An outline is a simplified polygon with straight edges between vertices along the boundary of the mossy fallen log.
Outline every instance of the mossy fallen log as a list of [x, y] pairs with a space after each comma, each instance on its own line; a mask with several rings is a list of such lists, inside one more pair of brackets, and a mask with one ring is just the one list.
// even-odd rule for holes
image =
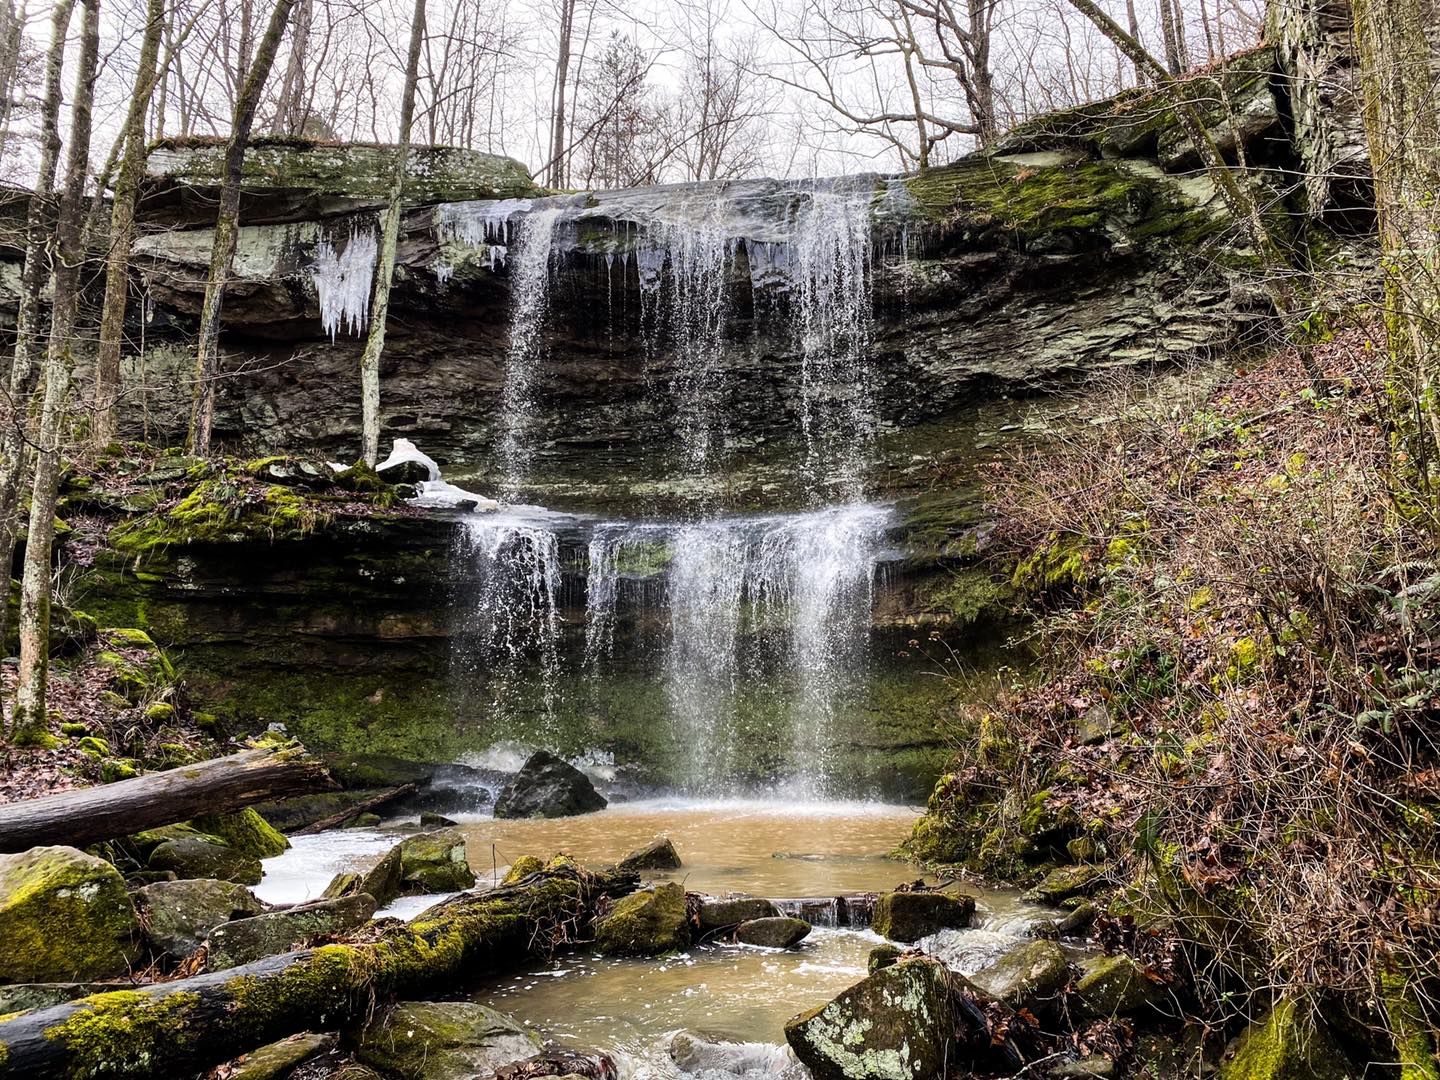
[[0, 806], [0, 853], [13, 853], [44, 845], [86, 846], [209, 813], [223, 813], [269, 799], [330, 789], [336, 787], [323, 766], [297, 743], [280, 743], [253, 748], [240, 753], [96, 787], [72, 790]]
[[633, 875], [588, 872], [567, 860], [559, 859], [514, 885], [445, 901], [412, 921], [358, 932], [353, 940], [287, 953], [228, 970], [151, 986], [89, 996], [70, 1003], [0, 1018], [0, 1077], [103, 1078], [177, 1076], [199, 1071], [298, 1031], [332, 1029], [388, 996], [499, 969], [525, 956], [549, 951], [587, 932], [596, 900], [632, 891], [638, 879]]

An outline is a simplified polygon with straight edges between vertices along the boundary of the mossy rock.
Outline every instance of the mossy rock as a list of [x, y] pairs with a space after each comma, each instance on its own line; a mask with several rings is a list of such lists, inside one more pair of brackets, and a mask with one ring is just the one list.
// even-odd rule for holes
[[1052, 941], [1036, 940], [1014, 947], [970, 978], [972, 983], [1000, 1002], [1015, 1010], [1024, 1009], [1037, 1014], [1054, 1007], [1071, 976], [1070, 964], [1062, 948]]
[[891, 892], [883, 895], [877, 900], [871, 926], [875, 932], [888, 939], [905, 943], [912, 943], [944, 929], [964, 929], [971, 925], [976, 905], [975, 898], [965, 895], [934, 892]]
[[110, 783], [134, 778], [140, 775], [140, 771], [132, 761], [125, 759], [110, 759], [103, 762], [101, 768], [101, 779], [103, 783]]
[[872, 974], [882, 969], [893, 965], [899, 961], [904, 954], [905, 950], [895, 945], [886, 943], [875, 947], [869, 952], [867, 960], [867, 973]]
[[453, 829], [442, 829], [409, 837], [399, 845], [402, 863], [401, 878], [403, 891], [408, 894], [414, 894], [458, 891], [474, 887], [476, 879], [466, 859], [464, 835]]
[[750, 920], [782, 916], [783, 912], [770, 899], [749, 897], [736, 897], [723, 899], [706, 899], [700, 906], [698, 917], [701, 930], [707, 932], [729, 928]]
[[302, 1033], [251, 1051], [225, 1073], [227, 1080], [271, 1080], [290, 1075], [294, 1069], [334, 1047], [336, 1040], [333, 1034]]
[[302, 539], [331, 521], [330, 508], [295, 489], [275, 484], [256, 484], [222, 475], [201, 481], [180, 503], [165, 512], [126, 522], [112, 530], [109, 541], [117, 550], [132, 555], [153, 555], [173, 546], [254, 542], [265, 543]]
[[1259, 1022], [1248, 1027], [1237, 1040], [1233, 1056], [1220, 1067], [1220, 1080], [1352, 1080], [1360, 1075], [1326, 1029], [1293, 1002], [1287, 1000], [1279, 1003]]
[[189, 957], [199, 948], [214, 927], [233, 920], [260, 914], [268, 908], [247, 887], [211, 878], [158, 882], [144, 886], [135, 892], [134, 901], [143, 918], [146, 937], [155, 951], [177, 959]]
[[153, 849], [146, 863], [151, 870], [172, 871], [181, 879], [209, 878], [249, 885], [259, 884], [264, 873], [258, 859], [219, 843], [197, 837], [166, 840]]
[[24, 853], [0, 856], [0, 982], [59, 982], [108, 978], [127, 973], [135, 956], [138, 926], [132, 904], [119, 871], [109, 862], [69, 847], [36, 847]]
[[610, 955], [655, 955], [683, 949], [690, 945], [691, 938], [686, 913], [686, 901], [683, 887], [677, 883], [667, 883], [623, 897], [596, 926], [596, 946], [599, 952]]
[[94, 654], [93, 661], [96, 666], [107, 671], [116, 690], [130, 704], [140, 704], [152, 698], [175, 682], [176, 673], [171, 662], [145, 631], [132, 628], [108, 628], [100, 633], [106, 647]]
[[642, 872], [675, 870], [682, 866], [682, 861], [671, 840], [666, 835], [657, 837], [648, 844], [625, 855], [617, 864], [617, 869], [622, 872]]
[[362, 872], [341, 872], [334, 877], [322, 895], [328, 899], [364, 893], [373, 897], [379, 907], [387, 906], [403, 893], [403, 845], [396, 844], [369, 870]]
[[402, 1002], [370, 1019], [352, 1035], [357, 1060], [403, 1080], [470, 1080], [474, 1077], [491, 1075], [502, 1066], [531, 1057], [541, 1049], [540, 1039], [512, 1019], [484, 1006], [469, 1002]]
[[351, 896], [323, 900], [232, 921], [213, 928], [207, 940], [207, 969], [213, 971], [226, 969], [283, 953], [309, 938], [339, 934], [362, 925], [369, 920], [376, 910], [375, 899], [367, 894], [356, 894]]
[[1071, 898], [1087, 895], [1100, 887], [1105, 880], [1106, 870], [1103, 866], [1087, 863], [1053, 869], [1043, 880], [1025, 893], [1022, 898], [1026, 902], [1058, 905]]
[[290, 847], [289, 840], [252, 808], [248, 807], [235, 812], [205, 815], [192, 820], [192, 825], [202, 832], [218, 838], [231, 848], [244, 854], [260, 859], [278, 856]]
[[544, 870], [544, 861], [535, 856], [531, 855], [523, 855], [514, 860], [501, 881], [503, 885], [511, 885], [516, 884], [531, 874]]
[[1081, 977], [1076, 984], [1080, 1015], [1091, 1018], [1107, 1018], [1132, 1015], [1146, 1011], [1165, 1001], [1169, 995], [1164, 985], [1151, 979], [1129, 955], [1102, 956], [1086, 963]]

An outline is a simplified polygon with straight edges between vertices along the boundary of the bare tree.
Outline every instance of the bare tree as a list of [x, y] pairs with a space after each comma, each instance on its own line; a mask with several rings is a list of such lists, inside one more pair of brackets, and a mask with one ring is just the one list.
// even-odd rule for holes
[[379, 364], [385, 340], [389, 301], [402, 209], [402, 202], [420, 58], [425, 32], [425, 0], [415, 0], [407, 59], [398, 135], [372, 295], [369, 330], [360, 365], [362, 400], [362, 460], [373, 467], [378, 460], [380, 388]]
[[558, 37], [552, 99], [550, 149], [551, 156], [548, 165], [547, 181], [551, 187], [560, 188], [566, 186], [567, 93], [570, 74], [571, 51], [577, 0], [559, 0]]
[[677, 101], [670, 114], [677, 127], [670, 138], [687, 179], [702, 180], [742, 176], [758, 169], [763, 159], [763, 142], [768, 132], [767, 118], [773, 107], [773, 94], [752, 75], [759, 63], [759, 48], [754, 36], [722, 44], [717, 38], [715, 24], [707, 22], [702, 36], [688, 56]]
[[574, 146], [565, 150], [579, 159], [576, 175], [586, 187], [622, 187], [655, 182], [657, 171], [670, 153], [662, 115], [646, 83], [653, 60], [628, 37], [615, 32], [579, 87], [574, 118], [583, 128]]
[[75, 347], [74, 330], [79, 298], [79, 275], [85, 252], [81, 241], [99, 41], [99, 0], [82, 0], [83, 16], [65, 180], [56, 216], [55, 266], [51, 304], [51, 327], [43, 374], [45, 387], [38, 435], [20, 601], [20, 658], [11, 737], [16, 746], [48, 742], [46, 696], [48, 676], [49, 630], [52, 590], [52, 544], [66, 410]]
[[223, 296], [232, 268], [239, 227], [239, 210], [244, 154], [261, 94], [267, 80], [295, 0], [277, 0], [268, 25], [236, 103], [231, 132], [225, 149], [220, 196], [207, 285], [202, 307], [188, 443], [193, 453], [209, 454], [214, 412], [215, 383], [219, 370], [219, 333]]
[[314, 13], [314, 0], [298, 0], [291, 22], [291, 43], [275, 113], [272, 129], [275, 133], [296, 136], [305, 134], [308, 115], [307, 80], [307, 68], [315, 60], [309, 54], [309, 39]]
[[0, 7], [0, 160], [3, 160], [4, 149], [9, 136], [11, 119], [19, 99], [22, 49], [26, 12], [23, 0], [17, 9], [13, 0], [5, 0]]

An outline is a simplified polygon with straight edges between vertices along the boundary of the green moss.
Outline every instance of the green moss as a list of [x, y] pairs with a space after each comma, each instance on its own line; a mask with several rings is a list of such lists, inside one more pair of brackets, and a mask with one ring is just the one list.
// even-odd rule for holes
[[686, 948], [690, 943], [690, 933], [686, 915], [686, 904], [683, 885], [671, 882], [629, 895], [620, 900], [609, 914], [598, 922], [596, 928], [596, 947], [602, 954], [619, 955], [655, 955]]
[[980, 567], [965, 567], [947, 572], [918, 591], [917, 599], [926, 611], [941, 614], [949, 624], [963, 627], [985, 621], [997, 621], [1007, 616], [1016, 592], [1011, 586]]
[[8, 981], [27, 982], [70, 981], [111, 977], [126, 972], [133, 952], [134, 913], [119, 871], [102, 859], [63, 847], [41, 847], [16, 855], [0, 857], [0, 968]]
[[102, 782], [108, 783], [135, 778], [139, 775], [139, 771], [131, 760], [119, 759], [111, 759], [102, 763], [101, 776]]
[[168, 1054], [205, 1034], [189, 1025], [190, 1014], [200, 1004], [200, 995], [181, 991], [158, 998], [135, 991], [118, 991], [79, 999], [81, 1010], [59, 1024], [44, 1030], [45, 1039], [62, 1043], [70, 1056], [69, 1075], [77, 1077], [120, 1074], [151, 1075]]
[[1411, 982], [1397, 971], [1386, 971], [1380, 978], [1380, 997], [1395, 1045], [1401, 1080], [1440, 1080], [1440, 1064], [1437, 1060], [1437, 1041], [1434, 1026], [1428, 1023]]
[[288, 487], [237, 482], [223, 475], [202, 481], [178, 505], [166, 512], [124, 523], [112, 530], [110, 540], [118, 550], [131, 554], [147, 554], [174, 545], [289, 540], [305, 537], [328, 521], [331, 514], [322, 504]]
[[1249, 1027], [1239, 1039], [1234, 1057], [1220, 1069], [1220, 1080], [1348, 1080], [1355, 1074], [1348, 1061], [1325, 1030], [1321, 1028], [1293, 1001], [1283, 1000], [1260, 1022]]
[[193, 820], [191, 824], [201, 831], [216, 837], [232, 848], [255, 858], [269, 858], [283, 853], [289, 846], [288, 840], [267, 822], [253, 809], [248, 807], [239, 811], [221, 814], [207, 814]]
[[509, 869], [502, 880], [502, 885], [514, 885], [531, 874], [541, 871], [544, 867], [544, 863], [538, 857], [531, 855], [523, 855], [514, 860]]

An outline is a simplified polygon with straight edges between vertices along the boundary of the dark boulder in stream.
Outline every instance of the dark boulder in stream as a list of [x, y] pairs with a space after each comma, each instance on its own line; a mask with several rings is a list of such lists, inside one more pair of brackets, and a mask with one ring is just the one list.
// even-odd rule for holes
[[889, 939], [905, 943], [912, 943], [944, 929], [963, 929], [970, 926], [975, 910], [975, 899], [971, 896], [919, 891], [889, 893], [880, 897], [876, 904], [871, 926], [874, 931]]
[[1020, 944], [1003, 954], [1000, 958], [971, 977], [972, 983], [1012, 1009], [1024, 1009], [1037, 1014], [1056, 1002], [1070, 979], [1070, 965], [1061, 947], [1052, 941], [1036, 940]]
[[244, 886], [229, 882], [210, 879], [191, 879], [149, 884], [136, 891], [133, 898], [145, 929], [145, 936], [156, 951], [177, 959], [187, 958], [198, 949], [213, 928], [231, 921], [261, 914], [269, 907]]
[[800, 919], [781, 916], [756, 919], [742, 923], [736, 930], [736, 941], [743, 944], [779, 949], [789, 949], [803, 941], [811, 932], [810, 924]]
[[515, 778], [502, 790], [495, 803], [494, 816], [498, 818], [552, 818], [578, 815], [604, 809], [609, 802], [596, 792], [590, 780], [578, 769], [548, 751], [540, 750], [531, 755]]
[[626, 872], [661, 871], [679, 869], [682, 865], [682, 860], [668, 836], [661, 835], [645, 846], [629, 853], [621, 858], [617, 865], [618, 870]]
[[764, 898], [746, 897], [737, 897], [722, 899], [706, 899], [699, 909], [699, 922], [702, 931], [709, 932], [736, 926], [747, 921], [780, 917], [784, 914], [773, 901]]
[[464, 836], [455, 829], [442, 829], [410, 836], [399, 845], [401, 863], [401, 891], [407, 894], [416, 894], [460, 891], [474, 887], [476, 879], [467, 861]]

